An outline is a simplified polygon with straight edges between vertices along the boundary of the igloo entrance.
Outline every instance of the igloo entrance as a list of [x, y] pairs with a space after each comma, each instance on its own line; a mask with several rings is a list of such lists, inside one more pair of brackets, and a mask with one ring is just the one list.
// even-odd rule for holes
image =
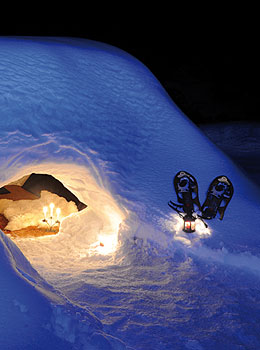
[[26, 237], [35, 237], [58, 233], [61, 220], [71, 214], [85, 209], [88, 206], [82, 202], [57, 179], [53, 176], [48, 174], [31, 173], [0, 188], [0, 228], [5, 233], [13, 236]]
[[[121, 223], [124, 221], [128, 213], [124, 207], [117, 202], [114, 197], [105, 178], [93, 167], [89, 169], [84, 166], [68, 163], [43, 163], [10, 171], [13, 176], [4, 181], [0, 185], [2, 195], [7, 196], [8, 185], [13, 186], [20, 186], [21, 191], [23, 186], [29, 178], [28, 174], [49, 174], [63, 185], [70, 193], [73, 197], [69, 203], [73, 204], [75, 211], [64, 216], [65, 212], [60, 203], [55, 201], [52, 196], [57, 196], [58, 201], [63, 200], [68, 203], [67, 199], [61, 197], [54, 193], [47, 193], [45, 198], [45, 190], [41, 191], [41, 198], [46, 202], [41, 202], [37, 209], [38, 221], [42, 221], [44, 217], [43, 207], [47, 206], [49, 215], [50, 207], [50, 202], [55, 205], [53, 210], [54, 214], [57, 207], [61, 209], [61, 217], [58, 234], [52, 234], [58, 232], [48, 232], [42, 235], [19, 235], [15, 232], [9, 233], [10, 237], [32, 264], [39, 259], [47, 266], [49, 261], [59, 260], [64, 269], [64, 260], [69, 260], [71, 265], [71, 261], [75, 262], [83, 257], [95, 254], [107, 255], [112, 253], [118, 248], [118, 235]], [[40, 200], [37, 196], [41, 188], [34, 188], [34, 178], [33, 176], [27, 184], [31, 184], [35, 193], [29, 193], [29, 195], [36, 195], [33, 200], [28, 200], [13, 201], [13, 205], [18, 205], [19, 202], [32, 202], [31, 210], [36, 210], [36, 203]], [[0, 204], [3, 199], [8, 200], [0, 196]], [[54, 268], [51, 263], [49, 268]]]

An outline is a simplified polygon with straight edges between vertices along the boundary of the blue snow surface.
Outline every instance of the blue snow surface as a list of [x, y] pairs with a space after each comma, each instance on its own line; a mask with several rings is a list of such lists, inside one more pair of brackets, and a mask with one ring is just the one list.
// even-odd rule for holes
[[[0, 41], [0, 131], [0, 181], [2, 186], [19, 176], [25, 168], [33, 172], [46, 164], [64, 167], [64, 182], [82, 199], [87, 200], [83, 179], [77, 177], [77, 167], [84, 168], [96, 182], [101, 194], [108, 193], [125, 215], [118, 232], [119, 244], [113, 254], [81, 256], [78, 260], [71, 257], [79, 247], [87, 252], [91, 245], [83, 240], [104, 224], [98, 214], [92, 216], [89, 208], [78, 218], [73, 219], [51, 243], [43, 240], [17, 240], [18, 245], [0, 231], [0, 349], [66, 349], [207, 350], [260, 349], [260, 211], [259, 188], [180, 111], [151, 72], [139, 61], [122, 50], [102, 43], [72, 38], [2, 37]], [[179, 170], [188, 171], [196, 177], [199, 185], [199, 196], [202, 204], [209, 184], [218, 175], [227, 175], [234, 184], [234, 195], [226, 211], [223, 222], [216, 219], [208, 222], [210, 233], [185, 235], [177, 225], [178, 218], [166, 204], [171, 199], [176, 202], [172, 179]], [[49, 167], [49, 174], [55, 173], [54, 167]], [[70, 236], [66, 227], [72, 227]]]

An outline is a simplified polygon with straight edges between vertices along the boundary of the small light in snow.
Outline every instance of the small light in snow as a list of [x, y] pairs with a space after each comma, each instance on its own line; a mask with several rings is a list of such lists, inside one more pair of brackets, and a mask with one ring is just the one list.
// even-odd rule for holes
[[118, 243], [118, 237], [117, 232], [116, 234], [106, 235], [99, 235], [98, 238], [100, 242], [100, 243], [97, 250], [98, 252], [99, 253], [105, 255], [112, 253], [116, 250]]
[[189, 216], [188, 215], [183, 218], [184, 222], [184, 224], [183, 231], [189, 233], [195, 232], [196, 229], [195, 218], [191, 216]]
[[89, 252], [88, 252], [90, 256], [96, 254], [107, 255], [111, 254], [116, 251], [118, 244], [118, 234], [117, 232], [113, 234], [102, 234], [98, 235], [98, 241], [95, 242], [90, 245]]
[[169, 227], [173, 232], [174, 230], [174, 240], [180, 241], [181, 242], [185, 245], [190, 247], [193, 243], [198, 241], [198, 240], [207, 238], [211, 236], [211, 232], [209, 228], [206, 228], [202, 221], [198, 219], [196, 219], [195, 224], [195, 229], [196, 228], [195, 232], [189, 233], [184, 232], [183, 229], [183, 219], [180, 217], [174, 214], [173, 219], [169, 223]]
[[[97, 254], [106, 255], [111, 254], [115, 252], [118, 246], [118, 231], [121, 223], [124, 219], [124, 218], [121, 213], [115, 211], [111, 212], [111, 208], [107, 207], [106, 208], [107, 212], [106, 210], [107, 218], [108, 216], [110, 222], [108, 228], [107, 226], [108, 232], [97, 235], [98, 241], [97, 241], [90, 245], [89, 253], [90, 255]], [[106, 231], [105, 229], [103, 232]]]

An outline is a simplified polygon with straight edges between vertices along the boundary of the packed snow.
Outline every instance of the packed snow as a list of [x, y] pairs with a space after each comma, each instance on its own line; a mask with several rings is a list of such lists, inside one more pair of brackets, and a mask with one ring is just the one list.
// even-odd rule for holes
[[[0, 176], [1, 187], [32, 172], [51, 174], [89, 207], [62, 218], [58, 235], [35, 238], [11, 238], [0, 232], [0, 307], [0, 349], [120, 349], [153, 350], [259, 349], [260, 341], [259, 313], [260, 309], [260, 239], [258, 229], [260, 223], [259, 188], [243, 171], [179, 110], [150, 71], [136, 59], [119, 49], [92, 41], [61, 38], [0, 38], [0, 103], [1, 107]], [[196, 177], [199, 185], [199, 197], [202, 204], [209, 184], [218, 175], [226, 175], [231, 179], [235, 191], [222, 222], [216, 219], [208, 222], [209, 228], [200, 225], [195, 234], [186, 234], [182, 231], [180, 219], [167, 205], [168, 200], [176, 200], [172, 182], [174, 175], [180, 170], [186, 170]]]

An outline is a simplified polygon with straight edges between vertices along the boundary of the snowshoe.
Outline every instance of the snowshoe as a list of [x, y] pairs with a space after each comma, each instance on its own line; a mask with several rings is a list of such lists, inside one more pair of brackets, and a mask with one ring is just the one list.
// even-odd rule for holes
[[234, 190], [231, 181], [225, 176], [219, 176], [214, 179], [210, 185], [208, 190], [206, 199], [202, 206], [201, 210], [202, 214], [202, 218], [207, 219], [211, 219], [215, 218], [218, 213], [221, 221], [223, 219], [225, 210], [233, 195]]
[[[175, 206], [180, 208], [185, 213], [189, 216], [191, 216], [194, 211], [194, 205], [198, 206], [198, 210], [201, 210], [201, 206], [199, 201], [198, 192], [198, 185], [196, 180], [192, 175], [187, 172], [183, 171], [181, 171], [176, 174], [173, 181], [178, 201], [181, 205], [177, 204], [175, 204]], [[169, 203], [173, 204], [175, 203], [171, 202]]]
[[197, 206], [196, 211], [198, 210], [201, 211], [201, 206], [199, 201], [198, 192], [198, 185], [196, 179], [190, 174], [184, 171], [179, 171], [176, 175], [173, 182], [179, 204], [169, 201], [168, 204], [173, 210], [175, 210], [184, 221], [183, 231], [189, 233], [195, 232], [195, 221], [197, 217], [204, 223], [205, 227], [208, 227], [204, 221], [198, 214], [194, 214], [195, 210], [194, 205]]

